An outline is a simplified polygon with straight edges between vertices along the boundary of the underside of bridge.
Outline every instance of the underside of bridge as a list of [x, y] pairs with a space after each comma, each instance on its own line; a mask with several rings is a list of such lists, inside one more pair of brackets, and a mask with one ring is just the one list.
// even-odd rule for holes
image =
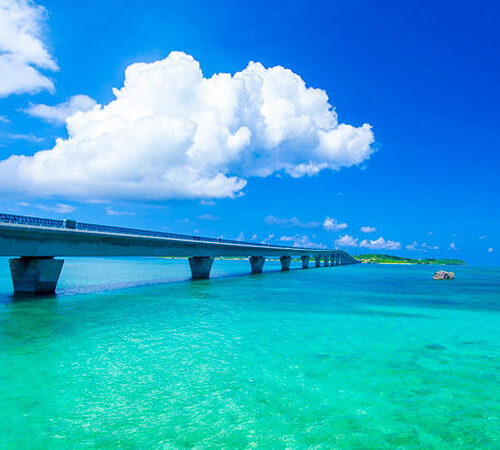
[[[64, 263], [64, 259], [57, 259], [53, 257], [21, 257], [19, 258], [13, 258], [9, 260], [12, 279], [13, 283], [14, 293], [45, 294], [55, 293], [59, 277]], [[203, 256], [194, 256], [188, 258], [191, 271], [192, 280], [209, 279], [215, 257]], [[266, 258], [262, 256], [249, 256], [251, 274], [262, 274]], [[342, 256], [325, 255], [323, 258], [325, 267], [341, 265], [353, 264], [353, 262], [343, 260]], [[291, 256], [282, 256], [280, 259], [282, 271], [289, 271], [292, 258]], [[300, 258], [303, 270], [309, 267], [310, 255], [305, 255]], [[316, 263], [315, 267], [321, 267], [320, 262], [320, 257], [315, 257]]]

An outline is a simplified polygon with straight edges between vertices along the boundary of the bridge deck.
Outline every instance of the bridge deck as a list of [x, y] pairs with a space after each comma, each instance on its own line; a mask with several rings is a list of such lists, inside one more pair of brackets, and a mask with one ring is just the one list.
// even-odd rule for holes
[[187, 235], [82, 223], [69, 221], [70, 229], [65, 225], [65, 221], [0, 214], [0, 256], [28, 256], [32, 257], [61, 256], [175, 256], [181, 257], [202, 256], [222, 257], [247, 256], [319, 256], [336, 253], [350, 259], [346, 252], [333, 249], [318, 249], [293, 247]]
[[75, 256], [84, 257], [97, 256], [102, 257], [125, 256], [157, 256], [188, 257], [193, 279], [209, 278], [214, 258], [219, 257], [249, 257], [252, 273], [262, 273], [266, 257], [280, 257], [282, 270], [289, 270], [291, 257], [302, 257], [302, 268], [307, 268], [311, 256], [316, 258], [316, 267], [319, 267], [321, 257], [325, 266], [352, 264], [359, 262], [345, 252], [334, 249], [317, 249], [292, 247], [186, 235], [82, 223], [71, 220], [57, 220], [4, 214], [0, 214], [0, 256], [22, 257], [9, 260], [15, 293], [43, 293], [54, 292], [64, 262], [53, 258]]

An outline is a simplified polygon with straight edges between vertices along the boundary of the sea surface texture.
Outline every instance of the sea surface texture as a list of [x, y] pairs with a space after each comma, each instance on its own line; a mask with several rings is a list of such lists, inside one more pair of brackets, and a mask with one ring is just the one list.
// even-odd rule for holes
[[266, 262], [264, 275], [248, 275], [250, 267], [246, 261], [215, 261], [212, 280], [189, 282], [189, 268], [186, 260], [138, 259], [66, 259], [56, 296], [32, 299], [13, 297], [7, 258], [0, 258], [0, 448], [10, 448], [266, 448], [500, 448], [500, 268], [454, 267], [455, 281], [434, 281], [431, 275], [442, 267], [371, 265], [300, 269], [281, 274], [278, 262]]

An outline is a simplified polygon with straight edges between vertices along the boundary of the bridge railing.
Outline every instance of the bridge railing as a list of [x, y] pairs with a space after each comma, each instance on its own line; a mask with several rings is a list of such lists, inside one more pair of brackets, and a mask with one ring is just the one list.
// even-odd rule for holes
[[0, 214], [0, 222], [7, 223], [11, 223], [27, 225], [48, 227], [59, 228], [65, 228], [64, 220], [52, 219], [41, 218], [28, 216], [24, 216], [8, 214]]
[[[36, 217], [8, 214], [0, 214], [0, 222], [43, 227], [58, 228], [65, 228], [93, 232], [120, 234], [150, 237], [156, 237], [191, 240], [204, 242], [223, 243], [242, 245], [250, 245], [260, 247], [269, 247], [269, 244], [258, 243], [227, 239], [207, 237], [174, 233], [129, 228], [78, 222], [68, 219], [64, 220], [40, 218]], [[272, 247], [283, 248], [292, 248], [287, 246], [273, 244]], [[306, 250], [322, 251], [320, 249], [311, 249]]]

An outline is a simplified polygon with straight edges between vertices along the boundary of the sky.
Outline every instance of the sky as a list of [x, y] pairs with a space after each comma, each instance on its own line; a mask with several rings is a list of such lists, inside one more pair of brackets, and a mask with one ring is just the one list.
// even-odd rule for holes
[[498, 135], [500, 5], [494, 1], [297, 1], [293, 2], [179, 1], [135, 2], [109, 0], [80, 2], [0, 0], [0, 212], [71, 219], [80, 221], [289, 245], [343, 248], [352, 254], [385, 253], [418, 258], [461, 258], [473, 265], [500, 265], [500, 197]]

